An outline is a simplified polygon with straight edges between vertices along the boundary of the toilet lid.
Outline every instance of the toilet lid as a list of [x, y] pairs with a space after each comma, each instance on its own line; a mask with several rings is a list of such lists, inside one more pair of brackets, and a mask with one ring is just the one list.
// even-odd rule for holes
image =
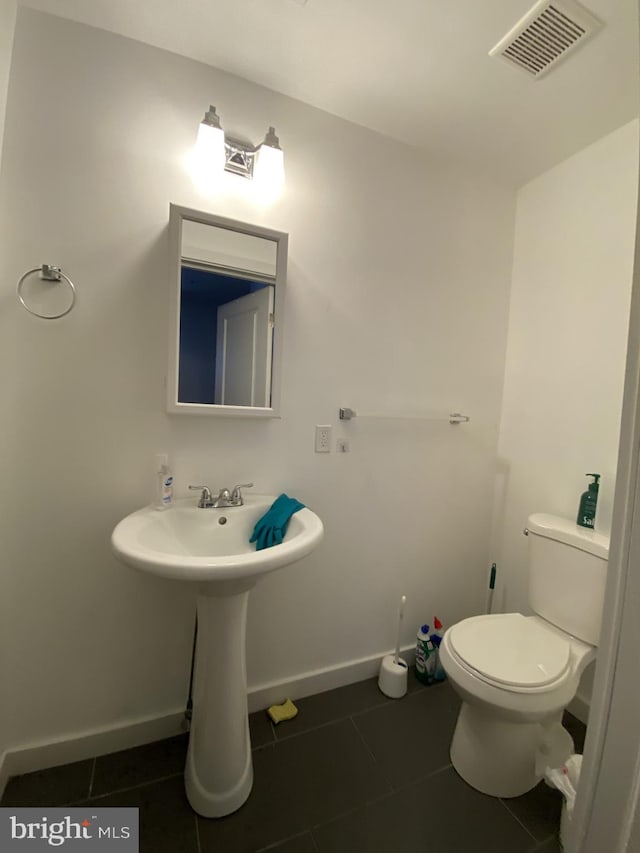
[[556, 633], [546, 628], [537, 621], [518, 614], [497, 614], [466, 619], [451, 628], [449, 632], [449, 640], [454, 650], [465, 663], [489, 680], [516, 687], [536, 687], [551, 683], [559, 678], [568, 668], [570, 657], [570, 644]]

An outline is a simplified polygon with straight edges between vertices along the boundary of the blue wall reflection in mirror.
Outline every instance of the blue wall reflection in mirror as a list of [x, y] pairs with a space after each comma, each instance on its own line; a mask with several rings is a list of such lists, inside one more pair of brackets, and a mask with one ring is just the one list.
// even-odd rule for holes
[[218, 273], [213, 271], [186, 266], [183, 261], [181, 272], [181, 291], [179, 361], [179, 389], [178, 398], [181, 402], [213, 404], [215, 395], [217, 316], [219, 307], [246, 295], [269, 286], [265, 283]]

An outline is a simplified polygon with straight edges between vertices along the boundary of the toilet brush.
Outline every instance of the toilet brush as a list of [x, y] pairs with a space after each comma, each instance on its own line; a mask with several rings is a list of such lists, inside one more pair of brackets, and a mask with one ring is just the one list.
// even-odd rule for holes
[[387, 696], [391, 698], [400, 698], [407, 693], [407, 684], [408, 668], [406, 663], [400, 656], [400, 648], [401, 632], [406, 596], [402, 595], [400, 603], [395, 653], [384, 657], [381, 664], [378, 682], [379, 689]]
[[395, 651], [394, 658], [394, 665], [398, 665], [399, 661], [400, 646], [401, 638], [401, 631], [402, 623], [404, 612], [404, 607], [406, 603], [406, 597], [404, 594], [401, 598], [399, 611], [398, 626]]

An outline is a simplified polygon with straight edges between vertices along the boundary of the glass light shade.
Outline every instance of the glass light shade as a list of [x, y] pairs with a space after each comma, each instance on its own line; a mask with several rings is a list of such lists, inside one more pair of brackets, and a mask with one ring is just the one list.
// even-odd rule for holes
[[282, 149], [273, 147], [263, 143], [258, 147], [255, 157], [253, 176], [254, 183], [259, 187], [260, 192], [267, 196], [275, 196], [282, 190], [284, 183], [284, 161]]
[[196, 156], [199, 168], [204, 173], [212, 177], [221, 175], [225, 165], [225, 138], [223, 129], [204, 122], [199, 127], [196, 145]]

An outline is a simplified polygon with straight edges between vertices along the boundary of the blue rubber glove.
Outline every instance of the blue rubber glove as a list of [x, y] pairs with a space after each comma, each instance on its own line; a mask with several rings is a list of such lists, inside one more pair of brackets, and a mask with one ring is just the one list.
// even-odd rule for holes
[[277, 544], [281, 544], [286, 533], [291, 516], [306, 506], [297, 500], [282, 493], [274, 502], [266, 513], [259, 519], [254, 528], [250, 543], [256, 542], [256, 550], [260, 550]]

